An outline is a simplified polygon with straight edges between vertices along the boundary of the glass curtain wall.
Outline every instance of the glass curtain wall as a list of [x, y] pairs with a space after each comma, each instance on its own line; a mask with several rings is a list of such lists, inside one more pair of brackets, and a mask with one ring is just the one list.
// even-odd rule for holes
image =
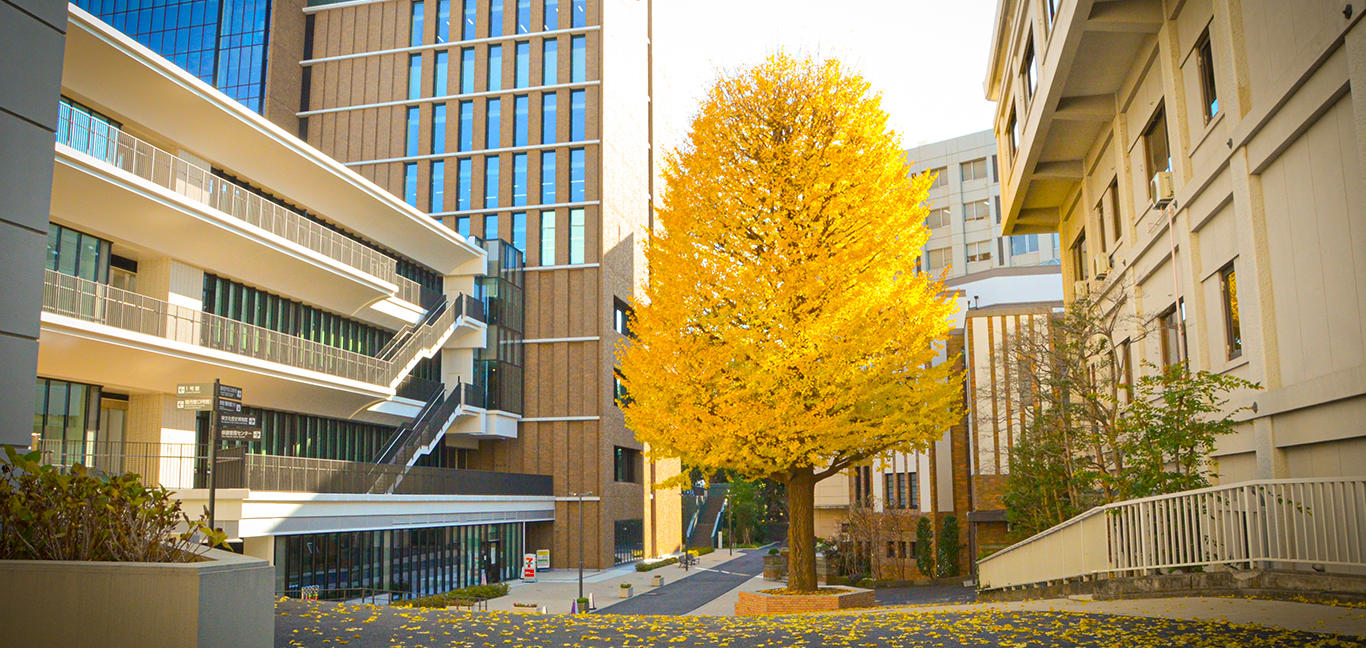
[[99, 428], [101, 393], [100, 386], [37, 377], [33, 433], [33, 439], [37, 448], [44, 452], [44, 462], [53, 464], [64, 465], [75, 463], [91, 464], [88, 456], [97, 440], [97, 432]]
[[488, 332], [488, 345], [476, 352], [474, 385], [484, 396], [484, 408], [518, 413], [522, 411], [523, 349], [522, 342], [524, 330], [523, 253], [511, 243], [495, 239], [484, 241], [490, 274], [479, 277], [476, 283], [476, 297], [484, 302]]
[[224, 278], [204, 273], [203, 310], [207, 312], [365, 355], [376, 355], [393, 336], [393, 332], [359, 322]]

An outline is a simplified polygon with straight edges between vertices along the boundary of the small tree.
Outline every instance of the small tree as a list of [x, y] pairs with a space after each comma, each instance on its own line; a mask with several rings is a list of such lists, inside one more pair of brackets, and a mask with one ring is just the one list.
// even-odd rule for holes
[[930, 518], [921, 516], [917, 523], [915, 537], [915, 555], [916, 565], [921, 574], [927, 577], [933, 577], [934, 573], [933, 534]]
[[956, 517], [948, 514], [943, 520], [939, 534], [937, 558], [938, 566], [938, 576], [943, 577], [957, 576], [959, 572], [959, 531]]

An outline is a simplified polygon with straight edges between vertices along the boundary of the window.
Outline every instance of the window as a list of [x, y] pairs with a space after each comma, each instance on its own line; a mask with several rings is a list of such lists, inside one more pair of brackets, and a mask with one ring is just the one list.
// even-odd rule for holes
[[577, 83], [586, 81], [586, 36], [574, 36], [571, 40], [571, 82]]
[[487, 209], [498, 207], [499, 171], [499, 158], [496, 156], [490, 156], [484, 159], [485, 165], [485, 191], [483, 207]]
[[530, 32], [531, 16], [531, 0], [517, 0], [516, 15], [516, 33], [523, 34]]
[[620, 447], [614, 447], [614, 481], [621, 482], [638, 482], [638, 471], [637, 467], [641, 459], [641, 452], [638, 450]]
[[1016, 115], [1016, 111], [1012, 107], [1006, 126], [1006, 130], [1009, 136], [1010, 150], [1011, 159], [1014, 160], [1018, 157], [1020, 141], [1021, 137], [1020, 128]]
[[557, 122], [556, 113], [557, 95], [553, 92], [542, 95], [542, 144], [549, 144], [557, 142]]
[[1011, 253], [1013, 256], [1026, 254], [1039, 251], [1038, 236], [1031, 234], [1024, 235], [1013, 235], [1010, 237]]
[[890, 559], [896, 557], [896, 541], [892, 541], [888, 540], [890, 541], [886, 541], [886, 557]]
[[951, 265], [952, 257], [950, 248], [939, 248], [926, 251], [926, 261], [929, 271], [936, 272], [947, 268]]
[[431, 168], [431, 191], [429, 212], [440, 212], [444, 210], [444, 171], [445, 161], [432, 161]]
[[471, 40], [476, 38], [477, 6], [477, 0], [463, 0], [462, 40]]
[[512, 216], [512, 242], [519, 252], [525, 253], [526, 239], [526, 212], [515, 212]]
[[445, 97], [448, 93], [448, 87], [447, 83], [448, 71], [449, 53], [445, 51], [440, 51], [435, 53], [435, 61], [433, 91], [432, 95], [436, 97]]
[[107, 283], [111, 258], [111, 243], [100, 238], [58, 225], [49, 223], [49, 228], [45, 267], [61, 273], [99, 283]]
[[494, 240], [499, 238], [498, 214], [489, 214], [484, 216], [484, 221], [483, 238], [486, 240]]
[[1116, 176], [1110, 183], [1103, 198], [1103, 209], [1109, 212], [1109, 223], [1111, 242], [1111, 250], [1116, 249], [1123, 236], [1123, 225], [1120, 210], [1118, 192], [1118, 181]]
[[918, 504], [911, 495], [916, 487], [915, 477], [916, 473], [912, 472], [899, 472], [895, 473], [884, 473], [884, 508], [897, 509], [918, 508]]
[[523, 153], [518, 153], [513, 155], [513, 170], [514, 174], [513, 183], [513, 206], [525, 206], [527, 203], [527, 186], [528, 182], [527, 175], [527, 154]]
[[576, 142], [585, 140], [586, 120], [586, 91], [582, 90], [576, 90], [571, 92], [571, 129], [570, 140]]
[[[1146, 165], [1146, 178], [1151, 179], [1158, 171], [1170, 171], [1172, 167], [1168, 139], [1167, 125], [1163, 106], [1159, 105], [1152, 119], [1143, 132], [1143, 137]], [[1156, 200], [1151, 183], [1148, 183], [1149, 200]]]
[[552, 85], [557, 83], [557, 51], [558, 43], [554, 38], [543, 41], [543, 61], [542, 59], [543, 74], [542, 85]]
[[433, 106], [433, 118], [431, 132], [431, 153], [436, 154], [446, 153], [446, 120], [447, 106], [444, 104], [438, 104]]
[[501, 122], [501, 100], [496, 98], [487, 100], [487, 112], [486, 119], [487, 123], [486, 132], [486, 140], [485, 147], [489, 149], [497, 148], [501, 146], [500, 128]]
[[555, 165], [556, 153], [553, 151], [542, 151], [541, 156], [541, 203], [546, 204], [552, 204], [556, 202], [555, 181]]
[[406, 141], [405, 154], [408, 156], [415, 156], [419, 154], [420, 109], [416, 105], [406, 109]]
[[969, 242], [966, 247], [967, 261], [969, 262], [988, 261], [992, 258], [991, 241]]
[[570, 209], [570, 232], [569, 241], [570, 253], [569, 264], [580, 264], [585, 263], [586, 234], [585, 213], [584, 208]]
[[871, 505], [873, 497], [871, 473], [871, 466], [860, 466], [854, 468], [854, 485], [855, 495], [854, 500], [857, 505]]
[[544, 30], [549, 31], [559, 29], [559, 23], [558, 8], [559, 0], [544, 0], [543, 24]]
[[555, 212], [551, 210], [541, 211], [540, 234], [540, 265], [545, 266], [555, 265]]
[[461, 72], [460, 93], [474, 93], [475, 65], [475, 52], [473, 48], [463, 48], [461, 51]]
[[1231, 360], [1241, 356], [1242, 348], [1236, 272], [1232, 261], [1219, 271], [1222, 306], [1225, 326], [1227, 359]]
[[632, 308], [620, 299], [614, 299], [613, 320], [613, 327], [616, 332], [627, 337], [633, 337], [630, 330], [630, 321], [633, 314]]
[[926, 221], [927, 226], [934, 228], [944, 227], [950, 225], [950, 211], [946, 208], [934, 208], [929, 211]]
[[489, 21], [488, 36], [491, 37], [503, 34], [504, 29], [503, 8], [503, 0], [489, 0]]
[[501, 83], [502, 77], [502, 45], [491, 45], [489, 48], [489, 60], [487, 74], [487, 85], [486, 89], [490, 91], [496, 91], [502, 89]]
[[1161, 332], [1161, 355], [1163, 366], [1170, 366], [1184, 361], [1187, 357], [1185, 345], [1185, 329], [1184, 306], [1183, 300], [1178, 300], [1178, 303], [1173, 305], [1161, 314], [1158, 319]]
[[990, 219], [991, 209], [988, 200], [981, 200], [979, 201], [968, 202], [964, 204], [964, 220], [970, 222]]
[[1024, 82], [1025, 98], [1026, 102], [1030, 101], [1034, 95], [1037, 89], [1036, 64], [1033, 40], [1032, 35], [1025, 47], [1020, 72]]
[[515, 87], [522, 88], [529, 86], [530, 64], [530, 42], [524, 42], [515, 43]]
[[572, 0], [572, 27], [582, 27], [586, 26], [586, 0]]
[[462, 152], [473, 150], [473, 143], [474, 129], [473, 125], [474, 113], [474, 106], [472, 101], [462, 101], [459, 105], [459, 133], [458, 150]]
[[974, 180], [985, 179], [987, 175], [986, 162], [985, 158], [978, 159], [962, 163], [960, 167], [963, 182]]
[[421, 54], [411, 54], [409, 60], [408, 99], [416, 99], [421, 97]]
[[898, 541], [899, 551], [899, 558], [904, 559], [908, 557], [907, 550], [907, 541]]
[[1071, 249], [1073, 269], [1073, 274], [1077, 280], [1084, 280], [1088, 278], [1087, 263], [1089, 259], [1086, 248], [1086, 238], [1084, 230], [1077, 238]]
[[406, 163], [404, 166], [404, 190], [405, 202], [415, 207], [417, 206], [417, 167], [416, 163]]
[[940, 189], [947, 186], [947, 171], [946, 167], [940, 167], [930, 170], [935, 176], [930, 187], [930, 190]]
[[411, 6], [411, 16], [410, 37], [409, 44], [414, 47], [422, 45], [423, 37], [423, 26], [424, 2], [414, 2]]
[[465, 211], [472, 208], [472, 171], [473, 159], [465, 158], [458, 161], [457, 211]]
[[514, 97], [514, 146], [526, 146], [528, 142], [529, 118], [529, 97], [524, 95]]
[[438, 10], [436, 30], [436, 43], [448, 43], [450, 39], [450, 0], [438, 0]]
[[581, 202], [586, 200], [585, 181], [586, 166], [585, 161], [585, 149], [570, 149], [570, 189], [569, 202]]
[[1205, 123], [1207, 123], [1219, 113], [1219, 105], [1210, 38], [1209, 29], [1207, 28], [1197, 42], [1195, 49], [1197, 61], [1202, 101], [1202, 110]]
[[461, 216], [456, 219], [456, 231], [462, 236], [467, 238], [471, 236], [470, 221], [470, 217], [466, 216]]

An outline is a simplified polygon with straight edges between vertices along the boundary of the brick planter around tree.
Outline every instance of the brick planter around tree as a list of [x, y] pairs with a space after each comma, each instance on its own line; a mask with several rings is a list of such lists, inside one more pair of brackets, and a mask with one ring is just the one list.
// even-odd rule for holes
[[845, 592], [838, 594], [810, 594], [806, 595], [780, 594], [766, 594], [762, 592], [740, 592], [735, 608], [735, 616], [741, 616], [768, 614], [789, 614], [809, 612], [829, 611], [861, 607], [870, 607], [874, 605], [874, 591], [869, 589], [846, 587], [837, 587]]

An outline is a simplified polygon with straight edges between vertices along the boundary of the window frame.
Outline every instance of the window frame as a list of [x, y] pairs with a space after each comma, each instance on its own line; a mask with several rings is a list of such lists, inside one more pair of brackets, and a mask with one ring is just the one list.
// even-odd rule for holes
[[1198, 81], [1202, 98], [1201, 109], [1204, 124], [1209, 124], [1220, 112], [1217, 81], [1215, 73], [1210, 33], [1210, 29], [1207, 25], [1201, 35], [1197, 40], [1194, 49], [1196, 57]]
[[[1147, 193], [1150, 201], [1157, 199], [1154, 194], [1151, 180], [1160, 171], [1172, 171], [1172, 152], [1170, 144], [1170, 129], [1165, 114], [1165, 100], [1159, 102], [1142, 131], [1141, 137], [1143, 145], [1146, 176]], [[1167, 164], [1165, 168], [1156, 168], [1154, 161], [1154, 145], [1156, 130], [1160, 123], [1162, 131], [1162, 136], [1161, 140], [1165, 148]]]
[[1241, 320], [1238, 306], [1236, 269], [1235, 261], [1231, 260], [1218, 271], [1221, 304], [1224, 324], [1226, 359], [1230, 361], [1240, 358], [1243, 353], [1243, 344], [1241, 332]]

